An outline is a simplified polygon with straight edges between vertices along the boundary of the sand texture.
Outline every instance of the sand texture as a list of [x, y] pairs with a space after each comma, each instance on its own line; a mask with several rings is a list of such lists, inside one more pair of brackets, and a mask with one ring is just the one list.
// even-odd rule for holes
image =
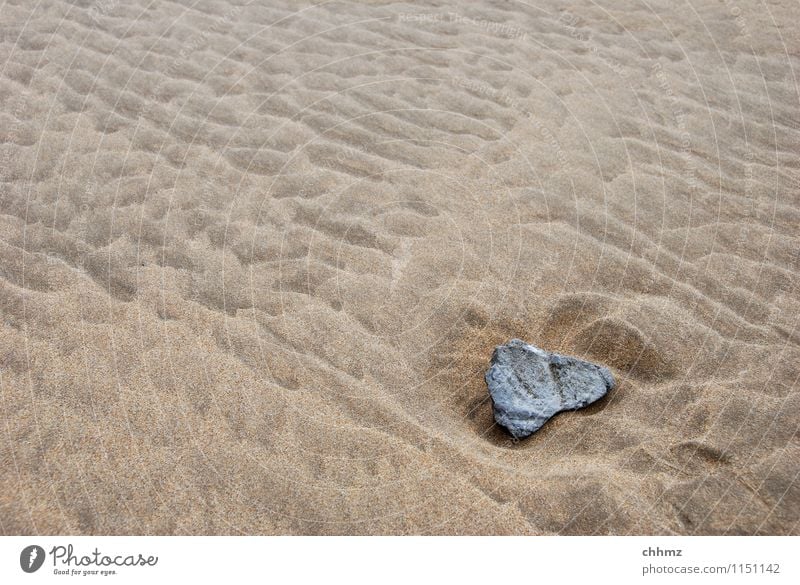
[[[345, 2], [316, 5], [284, 1], [11, 0], [0, 9], [0, 533], [13, 534], [800, 534], [800, 293], [800, 8], [796, 2], [624, 0], [609, 2]], [[484, 375], [495, 346], [513, 338], [610, 367], [618, 386], [582, 411], [559, 414], [534, 435], [518, 443], [494, 423]]]

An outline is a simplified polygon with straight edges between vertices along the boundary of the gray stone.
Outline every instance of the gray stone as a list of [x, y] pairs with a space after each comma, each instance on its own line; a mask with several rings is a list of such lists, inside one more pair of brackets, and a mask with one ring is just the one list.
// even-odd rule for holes
[[513, 339], [507, 343], [496, 347], [485, 377], [492, 400], [495, 421], [506, 429], [517, 439], [525, 438], [541, 428], [548, 419], [561, 411], [581, 409], [602, 397], [616, 384], [609, 369], [583, 360], [548, 352], [517, 339]]

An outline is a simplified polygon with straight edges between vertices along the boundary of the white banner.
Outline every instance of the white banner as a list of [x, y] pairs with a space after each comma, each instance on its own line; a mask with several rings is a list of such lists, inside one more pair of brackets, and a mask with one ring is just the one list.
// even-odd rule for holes
[[0, 584], [51, 583], [96, 584], [214, 582], [328, 583], [346, 579], [347, 584], [409, 582], [475, 583], [508, 582], [527, 584], [583, 579], [585, 583], [605, 582], [620, 583], [673, 582], [800, 583], [797, 560], [800, 537], [40, 537], [0, 537]]

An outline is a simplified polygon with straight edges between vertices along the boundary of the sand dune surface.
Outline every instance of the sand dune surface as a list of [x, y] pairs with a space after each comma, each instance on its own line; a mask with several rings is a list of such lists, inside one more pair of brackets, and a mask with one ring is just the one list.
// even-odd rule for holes
[[[800, 32], [796, 2], [698, 1], [677, 7], [671, 2], [329, 2], [47, 0], [5, 2], [0, 9], [0, 467], [0, 533], [26, 534], [797, 534], [800, 530], [800, 331], [800, 190]], [[619, 384], [603, 400], [581, 411], [560, 414], [523, 442], [495, 426], [484, 376], [494, 346], [512, 338], [609, 366]]]

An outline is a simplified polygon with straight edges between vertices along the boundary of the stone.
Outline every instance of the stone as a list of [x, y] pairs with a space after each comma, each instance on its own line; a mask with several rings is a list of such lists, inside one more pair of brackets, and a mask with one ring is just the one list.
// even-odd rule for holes
[[538, 430], [554, 415], [563, 411], [580, 409], [598, 400], [614, 387], [615, 381], [609, 369], [577, 358], [551, 353], [517, 339], [513, 339], [507, 343], [496, 347], [485, 377], [492, 401], [495, 421], [506, 429], [516, 439], [525, 438]]

